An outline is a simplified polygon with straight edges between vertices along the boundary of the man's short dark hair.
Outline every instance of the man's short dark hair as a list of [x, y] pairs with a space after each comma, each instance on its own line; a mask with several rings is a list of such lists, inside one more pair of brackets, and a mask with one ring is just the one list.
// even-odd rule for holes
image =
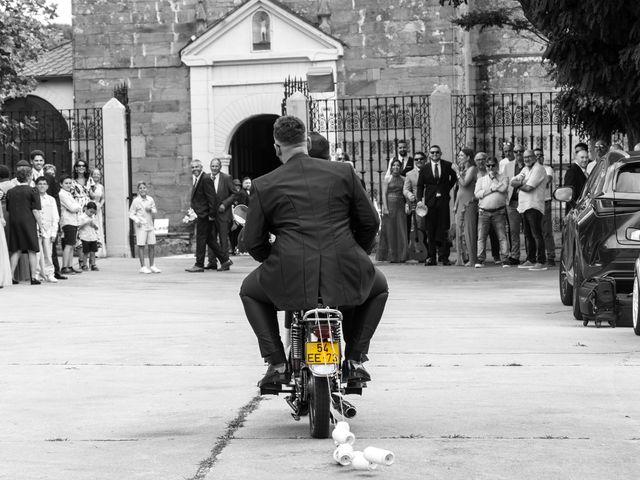
[[581, 150], [588, 151], [588, 147], [586, 143], [582, 142], [578, 143], [574, 146], [574, 152], [581, 151]]
[[309, 135], [311, 142], [310, 148], [308, 153], [311, 157], [324, 159], [329, 161], [330, 157], [330, 146], [328, 140], [324, 136], [317, 132], [310, 132]]
[[30, 159], [32, 160], [38, 155], [42, 156], [44, 159], [44, 155], [43, 151], [39, 150], [32, 150], [30, 153]]
[[39, 182], [43, 181], [48, 184], [48, 181], [46, 177], [44, 176], [39, 176], [35, 181], [36, 186]]
[[273, 135], [275, 140], [282, 145], [287, 146], [306, 144], [306, 131], [305, 124], [299, 118], [292, 116], [282, 116], [277, 119], [273, 127]]

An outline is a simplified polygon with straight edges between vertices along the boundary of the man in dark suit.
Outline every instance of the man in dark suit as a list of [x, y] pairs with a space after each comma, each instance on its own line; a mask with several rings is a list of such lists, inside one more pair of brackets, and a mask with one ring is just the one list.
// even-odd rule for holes
[[436, 253], [443, 265], [450, 265], [449, 258], [450, 247], [449, 246], [448, 231], [450, 224], [450, 191], [457, 181], [457, 177], [450, 162], [441, 159], [441, 148], [437, 145], [432, 145], [429, 150], [430, 161], [421, 169], [418, 177], [417, 194], [419, 201], [418, 205], [426, 205], [428, 209], [425, 221], [428, 241], [428, 257], [424, 265], [436, 265]]
[[587, 180], [586, 169], [589, 162], [588, 151], [582, 150], [575, 153], [574, 162], [570, 166], [567, 171], [564, 178], [564, 186], [569, 186], [573, 188], [573, 191], [571, 201], [566, 203], [566, 214], [575, 206], [577, 200], [581, 194]]
[[[346, 352], [343, 367], [343, 381], [369, 381], [370, 376], [363, 366], [371, 339], [383, 313], [388, 295], [387, 283], [383, 274], [374, 267], [368, 255], [373, 248], [379, 224], [377, 213], [368, 199], [352, 166], [341, 162], [330, 162], [309, 157], [304, 123], [296, 117], [283, 116], [274, 123], [274, 138], [276, 153], [284, 165], [254, 181], [245, 230], [245, 240], [249, 253], [262, 264], [244, 279], [240, 293], [247, 317], [258, 339], [261, 355], [269, 364], [266, 374], [258, 385], [289, 382], [285, 355], [278, 328], [276, 310], [295, 310], [316, 308], [319, 295], [325, 304], [350, 310], [345, 327]], [[275, 243], [269, 243], [270, 233], [275, 235]]]
[[207, 174], [203, 172], [203, 166], [200, 160], [194, 159], [191, 163], [191, 169], [193, 177], [193, 185], [191, 195], [191, 207], [197, 215], [196, 224], [196, 262], [192, 267], [185, 269], [188, 272], [204, 272], [204, 267], [205, 252], [207, 244], [211, 248], [215, 248], [214, 241], [212, 234], [213, 222], [217, 208], [217, 202], [212, 182]]
[[[217, 246], [213, 251], [216, 258], [220, 261], [221, 265], [218, 271], [225, 271], [229, 269], [233, 262], [229, 259], [229, 231], [233, 220], [232, 213], [232, 208], [236, 193], [231, 176], [221, 172], [221, 161], [218, 159], [212, 159], [210, 165], [211, 172], [210, 180], [213, 185], [218, 205], [214, 221], [214, 227], [212, 231], [212, 235]], [[217, 235], [219, 238], [219, 243], [215, 241]]]

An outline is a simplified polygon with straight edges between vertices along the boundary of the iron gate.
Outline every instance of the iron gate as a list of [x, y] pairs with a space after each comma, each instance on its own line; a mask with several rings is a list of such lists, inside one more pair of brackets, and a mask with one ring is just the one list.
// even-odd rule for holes
[[371, 199], [382, 201], [382, 193], [379, 187], [389, 161], [395, 154], [399, 140], [405, 140], [408, 144], [411, 156], [417, 151], [424, 151], [428, 149], [430, 140], [430, 123], [429, 96], [406, 96], [371, 97], [324, 100], [312, 100], [310, 111], [310, 130], [318, 132], [330, 141], [332, 155], [338, 147], [348, 154], [356, 169], [367, 185]]
[[22, 123], [25, 128], [11, 131], [0, 145], [0, 155], [3, 163], [14, 173], [17, 162], [23, 159], [28, 160], [31, 151], [37, 149], [44, 152], [46, 162], [56, 165], [58, 177], [72, 172], [72, 164], [79, 160], [86, 160], [91, 168], [103, 171], [104, 162], [103, 155], [103, 141], [102, 112], [100, 108], [88, 108], [59, 110], [49, 109], [45, 110], [21, 109], [9, 104], [2, 114], [8, 117], [9, 121]]

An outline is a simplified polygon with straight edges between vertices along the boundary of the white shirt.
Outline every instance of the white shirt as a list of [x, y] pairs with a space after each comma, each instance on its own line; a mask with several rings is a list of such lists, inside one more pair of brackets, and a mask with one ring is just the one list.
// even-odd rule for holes
[[78, 226], [78, 214], [81, 210], [80, 204], [74, 199], [71, 193], [63, 189], [61, 189], [59, 193], [60, 205], [61, 205], [60, 226], [71, 225]]
[[[493, 179], [487, 174], [477, 179], [474, 194], [479, 200], [479, 208], [484, 209], [493, 210], [501, 208], [506, 206], [507, 198], [508, 183], [507, 179], [504, 175], [497, 173]], [[490, 190], [493, 186], [493, 191]]]
[[[545, 194], [545, 202], [548, 201], [552, 200], [553, 179], [554, 173], [553, 168], [547, 165], [543, 165], [545, 169], [547, 175], [548, 181], [546, 185]], [[550, 179], [548, 178], [551, 177]]]
[[219, 178], [220, 175], [218, 174], [212, 176], [213, 181], [216, 192], [216, 194], [218, 190]]
[[547, 180], [547, 174], [543, 166], [536, 162], [530, 168], [525, 165], [523, 169], [515, 178], [524, 179], [524, 184], [535, 188], [533, 190], [526, 192], [520, 189], [518, 197], [518, 204], [517, 211], [521, 214], [528, 210], [533, 208], [544, 214], [546, 184]]

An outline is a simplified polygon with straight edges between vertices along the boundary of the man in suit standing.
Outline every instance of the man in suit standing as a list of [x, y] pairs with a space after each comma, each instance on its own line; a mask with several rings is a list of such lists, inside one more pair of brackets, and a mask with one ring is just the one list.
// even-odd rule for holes
[[[426, 160], [426, 155], [422, 152], [416, 152], [414, 159], [414, 169], [408, 172], [405, 178], [403, 189], [403, 194], [405, 197], [407, 202], [410, 206], [411, 213], [409, 214], [411, 219], [413, 218], [413, 214], [417, 203], [418, 179], [420, 171], [423, 167]], [[416, 216], [416, 228], [424, 233], [424, 240], [425, 248], [428, 250], [427, 240], [424, 217]], [[410, 224], [407, 232], [411, 231]]]
[[[341, 162], [330, 162], [310, 157], [307, 152], [307, 140], [304, 122], [294, 116], [284, 116], [277, 119], [273, 127], [275, 152], [284, 165], [255, 180], [245, 228], [245, 240], [248, 252], [262, 264], [244, 279], [240, 295], [248, 320], [258, 339], [261, 355], [270, 365], [257, 386], [290, 382], [286, 366], [286, 357], [279, 333], [277, 310], [295, 310], [316, 308], [319, 296], [326, 305], [349, 307], [350, 312], [344, 324], [346, 346], [343, 373], [343, 381], [369, 381], [370, 376], [363, 366], [371, 339], [382, 316], [388, 295], [388, 287], [384, 275], [374, 267], [369, 255], [374, 245], [379, 223], [378, 217], [352, 166]], [[269, 234], [275, 234], [275, 242], [269, 243]]]
[[566, 214], [575, 206], [577, 200], [581, 194], [587, 179], [587, 175], [586, 171], [589, 160], [588, 152], [584, 150], [576, 152], [574, 159], [574, 163], [571, 164], [566, 173], [564, 179], [564, 186], [569, 186], [573, 188], [573, 191], [571, 199], [566, 205]]
[[193, 177], [193, 185], [191, 195], [191, 207], [197, 215], [196, 222], [196, 262], [192, 267], [185, 269], [188, 272], [203, 272], [206, 246], [215, 249], [214, 240], [212, 233], [213, 222], [217, 208], [217, 202], [212, 182], [207, 174], [203, 172], [203, 166], [200, 160], [194, 159], [190, 165]]
[[426, 225], [428, 248], [428, 257], [424, 265], [437, 265], [436, 252], [443, 265], [450, 265], [449, 256], [450, 251], [448, 235], [448, 231], [450, 224], [450, 192], [457, 180], [457, 175], [453, 170], [452, 163], [441, 159], [441, 148], [437, 145], [432, 145], [429, 150], [430, 161], [421, 169], [418, 179], [417, 194], [419, 201], [418, 205], [426, 205], [428, 209], [426, 217]]
[[[232, 221], [232, 206], [235, 199], [236, 192], [231, 176], [221, 172], [221, 160], [213, 158], [210, 164], [211, 173], [210, 180], [213, 185], [218, 206], [214, 220], [214, 226], [212, 230], [212, 235], [216, 246], [213, 250], [215, 256], [221, 263], [219, 271], [228, 271], [233, 262], [229, 258], [229, 232]], [[216, 235], [219, 236], [219, 244], [216, 240]]]

